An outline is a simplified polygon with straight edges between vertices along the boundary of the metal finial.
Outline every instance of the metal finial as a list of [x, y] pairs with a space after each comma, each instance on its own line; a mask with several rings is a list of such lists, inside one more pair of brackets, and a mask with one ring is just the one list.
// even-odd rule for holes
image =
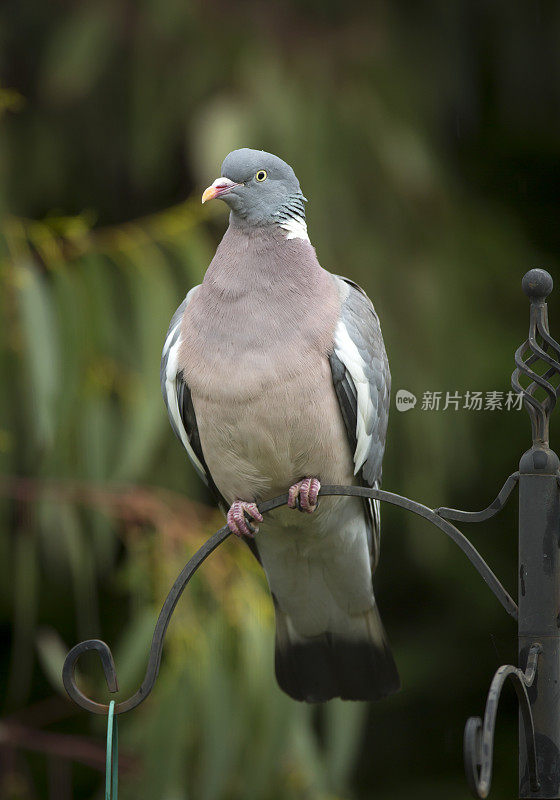
[[553, 280], [551, 276], [546, 270], [539, 268], [534, 268], [526, 273], [522, 280], [522, 287], [525, 294], [530, 298], [531, 302], [541, 302], [545, 300], [548, 295], [550, 295], [553, 289]]
[[[516, 368], [512, 375], [511, 383], [514, 391], [523, 395], [524, 404], [531, 418], [533, 439], [533, 447], [547, 448], [549, 436], [549, 418], [560, 392], [558, 381], [560, 377], [560, 346], [549, 334], [546, 298], [553, 289], [553, 281], [551, 276], [546, 270], [535, 268], [526, 273], [522, 282], [523, 289], [531, 301], [529, 333], [528, 339], [519, 347], [515, 354]], [[523, 387], [520, 382], [521, 375], [526, 376], [530, 381], [527, 387]], [[546, 396], [541, 400], [534, 395], [539, 387]], [[540, 361], [541, 369], [531, 367]]]

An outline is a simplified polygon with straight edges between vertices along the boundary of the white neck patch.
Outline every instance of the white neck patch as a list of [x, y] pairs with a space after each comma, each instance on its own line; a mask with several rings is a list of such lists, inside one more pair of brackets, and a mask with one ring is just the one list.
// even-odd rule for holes
[[292, 217], [288, 217], [277, 224], [286, 232], [286, 239], [293, 239], [297, 238], [309, 241], [306, 222], [304, 218], [298, 216], [297, 218]]

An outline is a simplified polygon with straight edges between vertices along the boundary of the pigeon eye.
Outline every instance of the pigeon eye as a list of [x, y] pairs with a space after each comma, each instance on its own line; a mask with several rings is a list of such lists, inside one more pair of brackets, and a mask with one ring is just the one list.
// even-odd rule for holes
[[263, 182], [267, 177], [267, 172], [264, 170], [260, 170], [256, 173], [255, 177], [258, 182]]

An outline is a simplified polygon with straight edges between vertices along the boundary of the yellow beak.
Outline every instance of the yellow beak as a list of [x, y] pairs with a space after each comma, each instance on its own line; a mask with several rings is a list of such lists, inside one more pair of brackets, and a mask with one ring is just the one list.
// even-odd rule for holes
[[205, 189], [202, 195], [202, 205], [209, 200], [216, 198], [217, 193], [217, 188], [212, 185]]
[[234, 187], [241, 185], [225, 177], [220, 177], [213, 182], [212, 185], [206, 188], [202, 196], [202, 205], [209, 200], [228, 194]]

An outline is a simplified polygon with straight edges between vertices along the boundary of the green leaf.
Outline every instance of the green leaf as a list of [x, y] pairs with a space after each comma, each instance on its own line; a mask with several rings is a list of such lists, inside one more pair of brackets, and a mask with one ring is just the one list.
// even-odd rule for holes
[[348, 788], [355, 757], [363, 734], [367, 711], [367, 705], [363, 703], [350, 703], [339, 700], [333, 700], [325, 706], [326, 739], [325, 756], [325, 767], [329, 776], [329, 791], [342, 792]]
[[208, 633], [209, 659], [205, 672], [201, 692], [200, 704], [203, 722], [202, 729], [202, 749], [196, 795], [203, 800], [217, 800], [225, 795], [228, 783], [246, 726], [246, 720], [242, 700], [233, 682], [228, 661], [224, 657], [223, 641], [226, 634], [222, 619], [218, 616]]
[[91, 546], [85, 534], [76, 507], [68, 504], [60, 504], [56, 509], [58, 520], [58, 526], [51, 531], [51, 535], [61, 536], [66, 546], [66, 555], [70, 569], [78, 630], [79, 635], [86, 638], [95, 634], [99, 631], [99, 618], [98, 613], [97, 590], [95, 579], [95, 564], [91, 556]]
[[66, 696], [62, 680], [62, 668], [69, 649], [60, 636], [52, 627], [42, 627], [37, 631], [36, 638], [36, 643], [39, 660], [46, 676], [54, 689]]
[[123, 412], [123, 432], [114, 473], [115, 480], [138, 479], [146, 469], [152, 457], [160, 436], [167, 428], [167, 419], [161, 395], [159, 373], [162, 346], [171, 317], [176, 308], [176, 295], [165, 259], [157, 246], [143, 245], [134, 248], [128, 256], [130, 263], [127, 272], [134, 313], [134, 329], [128, 333], [134, 344], [136, 373], [130, 387], [128, 403]]
[[142, 762], [143, 768], [141, 782], [134, 786], [130, 797], [139, 800], [164, 799], [178, 797], [186, 799], [187, 768], [186, 753], [186, 733], [190, 717], [193, 713], [192, 690], [185, 672], [163, 670], [164, 677], [159, 686], [158, 702], [150, 710], [149, 715], [145, 715], [141, 732], [143, 742], [150, 742], [144, 751]]
[[34, 265], [30, 263], [16, 265], [16, 279], [19, 290], [19, 305], [20, 319], [23, 342], [23, 360], [25, 368], [25, 397], [31, 406], [28, 421], [29, 429], [34, 433], [37, 444], [45, 446], [53, 444], [55, 424], [55, 408], [59, 386], [59, 346], [49, 288], [45, 279]]
[[147, 665], [150, 647], [157, 616], [155, 609], [148, 608], [137, 611], [131, 622], [125, 630], [115, 650], [115, 660], [118, 672], [119, 690], [126, 694], [135, 690], [142, 679]]
[[17, 530], [14, 552], [13, 573], [14, 607], [13, 618], [13, 641], [7, 695], [9, 704], [16, 706], [25, 703], [30, 693], [33, 663], [34, 636], [39, 596], [39, 578], [36, 536], [32, 530]]

